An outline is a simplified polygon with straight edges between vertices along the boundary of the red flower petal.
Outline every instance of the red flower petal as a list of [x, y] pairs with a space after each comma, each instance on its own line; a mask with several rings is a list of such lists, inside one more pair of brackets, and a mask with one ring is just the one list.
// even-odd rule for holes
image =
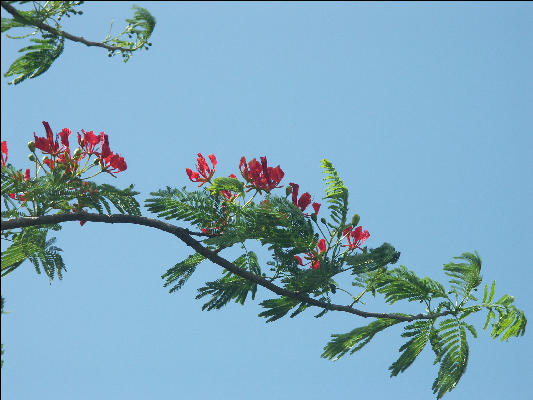
[[321, 206], [321, 204], [314, 202], [312, 205], [313, 208], [315, 212], [315, 214], [318, 214], [319, 212], [319, 210]]

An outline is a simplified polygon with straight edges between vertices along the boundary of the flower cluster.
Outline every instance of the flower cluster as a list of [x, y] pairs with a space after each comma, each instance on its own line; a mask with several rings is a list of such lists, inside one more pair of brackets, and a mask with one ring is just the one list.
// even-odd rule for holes
[[[46, 133], [46, 137], [38, 137], [34, 132], [34, 142], [29, 142], [29, 147], [33, 154], [36, 148], [46, 155], [42, 162], [51, 170], [60, 168], [74, 175], [79, 175], [93, 166], [88, 164], [88, 160], [94, 155], [97, 159], [93, 165], [100, 165], [101, 171], [113, 175], [127, 169], [127, 165], [124, 158], [110, 150], [108, 135], [103, 132], [96, 136], [93, 131], [86, 132], [82, 129], [83, 137], [78, 133], [78, 143], [79, 147], [72, 153], [70, 148], [69, 137], [71, 134], [71, 129], [65, 128], [54, 137], [53, 131], [47, 121], [43, 121]], [[84, 166], [81, 168], [82, 160], [86, 159]], [[57, 141], [59, 136], [61, 144]]]
[[[244, 156], [240, 159], [239, 168], [240, 172], [245, 181], [244, 186], [247, 192], [255, 190], [253, 197], [263, 192], [269, 193], [274, 189], [281, 187], [280, 183], [285, 174], [279, 165], [275, 167], [269, 167], [266, 156], [260, 157], [260, 162], [255, 158], [248, 162]], [[186, 167], [185, 171], [190, 181], [199, 183], [199, 187], [211, 182], [215, 172], [217, 160], [214, 154], [209, 154], [208, 157], [211, 162], [211, 168], [201, 153], [197, 153], [196, 171]], [[316, 223], [316, 217], [321, 207], [320, 203], [312, 202], [311, 193], [305, 192], [299, 198], [299, 185], [291, 182], [286, 189], [287, 196], [291, 195], [292, 203], [307, 217], [311, 217]], [[316, 269], [320, 268], [320, 260], [326, 255], [326, 243], [323, 239], [318, 242], [316, 249], [304, 256], [311, 268]], [[202, 228], [202, 232], [209, 235], [220, 234], [228, 223], [229, 216], [225, 214], [223, 217]], [[222, 210], [225, 213], [227, 209], [227, 203], [234, 203], [239, 197], [244, 196], [244, 192], [240, 193], [229, 190], [221, 190], [217, 192], [223, 196]], [[271, 207], [270, 202], [266, 199], [260, 202], [260, 207], [267, 208]], [[311, 215], [306, 214], [305, 211], [310, 204], [315, 212]], [[299, 261], [300, 265], [304, 265], [301, 257], [294, 257]], [[237, 175], [231, 174], [230, 178], [237, 179]], [[245, 207], [251, 202], [247, 202]]]
[[207, 182], [209, 182], [214, 174], [217, 160], [214, 154], [209, 154], [208, 157], [211, 160], [212, 168], [209, 167], [205, 159], [201, 153], [197, 153], [197, 172], [193, 171], [186, 167], [186, 172], [189, 178], [193, 182], [200, 182], [200, 187]]
[[317, 244], [314, 250], [305, 254], [304, 259], [308, 261], [308, 262], [304, 264], [302, 258], [298, 256], [293, 256], [298, 262], [301, 266], [310, 265], [310, 269], [316, 269], [320, 268], [320, 262], [323, 258], [327, 251], [326, 243], [325, 239], [320, 239]]
[[[298, 198], [299, 189], [299, 185], [293, 182], [289, 183], [290, 187], [290, 191], [292, 195], [292, 203], [298, 207], [303, 213], [307, 207], [311, 204], [311, 195], [307, 192], [301, 195], [299, 199]], [[321, 204], [313, 202], [312, 206], [314, 210], [314, 214], [318, 214]]]
[[239, 168], [242, 176], [248, 184], [249, 190], [255, 189], [259, 191], [263, 190], [269, 193], [272, 190], [281, 186], [278, 186], [284, 175], [284, 173], [280, 166], [274, 167], [268, 167], [266, 157], [260, 157], [261, 162], [258, 162], [255, 157], [247, 164], [245, 156], [243, 156], [240, 161]]
[[[96, 136], [93, 131], [78, 133], [78, 147], [71, 152], [69, 138], [71, 134], [71, 129], [65, 128], [55, 135], [48, 122], [42, 121], [46, 135], [41, 138], [34, 132], [34, 140], [28, 143], [28, 147], [31, 152], [28, 158], [35, 162], [36, 174], [41, 170], [51, 174], [60, 172], [65, 185], [77, 195], [79, 193], [78, 203], [71, 206], [72, 212], [81, 211], [86, 206], [81, 199], [84, 195], [93, 195], [98, 191], [91, 183], [83, 181], [82, 174], [98, 165], [100, 170], [95, 175], [104, 172], [114, 175], [127, 169], [127, 165], [123, 157], [110, 150], [108, 135], [103, 132]], [[36, 184], [37, 180], [33, 181], [30, 174], [30, 169], [26, 169], [25, 173], [19, 172], [13, 173], [12, 178], [15, 183], [28, 182], [25, 186], [19, 187], [21, 193], [6, 193], [10, 198], [21, 202], [32, 201], [32, 196], [28, 194], [29, 189]], [[7, 141], [1, 141], [1, 167], [7, 166], [8, 150]], [[35, 153], [38, 149], [45, 156], [41, 161]], [[94, 156], [94, 162], [89, 160]]]
[[370, 237], [368, 230], [363, 231], [362, 225], [354, 229], [351, 225], [342, 231], [343, 237], [346, 237], [348, 241], [348, 245], [343, 245], [349, 248], [349, 250], [354, 250], [361, 247], [359, 246]]

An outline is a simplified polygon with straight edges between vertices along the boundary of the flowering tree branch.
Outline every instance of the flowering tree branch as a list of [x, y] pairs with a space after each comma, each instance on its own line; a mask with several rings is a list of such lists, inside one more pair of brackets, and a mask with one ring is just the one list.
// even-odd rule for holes
[[451, 311], [444, 311], [437, 314], [419, 314], [410, 316], [391, 313], [379, 313], [362, 311], [349, 306], [328, 303], [311, 298], [303, 294], [288, 290], [278, 286], [266, 279], [237, 266], [220, 256], [214, 251], [208, 249], [191, 236], [199, 234], [163, 221], [141, 216], [117, 214], [110, 215], [80, 212], [74, 213], [50, 215], [35, 217], [26, 217], [7, 220], [1, 222], [1, 231], [12, 229], [71, 221], [85, 221], [109, 223], [126, 223], [140, 225], [154, 228], [171, 234], [177, 237], [200, 254], [216, 264], [241, 277], [266, 288], [279, 295], [289, 297], [314, 306], [328, 310], [345, 312], [367, 318], [384, 318], [407, 322], [417, 320], [428, 320], [451, 314]]

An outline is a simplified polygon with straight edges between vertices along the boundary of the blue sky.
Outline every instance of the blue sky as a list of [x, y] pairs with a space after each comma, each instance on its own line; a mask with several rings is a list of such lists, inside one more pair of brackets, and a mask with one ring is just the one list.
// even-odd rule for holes
[[[361, 224], [370, 231], [369, 247], [390, 241], [401, 253], [400, 263], [422, 275], [444, 280], [442, 265], [464, 252], [477, 250], [482, 256], [484, 283], [496, 280], [496, 295], [512, 294], [529, 317], [533, 315], [531, 251], [533, 211], [533, 86], [530, 73], [533, 69], [533, 9], [531, 3], [177, 3], [137, 2], [158, 18], [150, 51], [134, 55], [126, 65], [119, 57], [108, 59], [106, 51], [68, 42], [63, 56], [41, 77], [11, 88], [2, 77], [2, 140], [8, 140], [11, 163], [26, 168], [26, 144], [34, 132], [43, 135], [42, 120], [49, 121], [55, 132], [65, 127], [108, 132], [112, 149], [124, 156], [129, 169], [111, 182], [123, 188], [133, 182], [144, 198], [159, 187], [189, 185], [184, 168], [193, 166], [197, 152], [217, 154], [217, 175], [224, 176], [237, 171], [239, 157], [267, 156], [272, 165], [280, 164], [286, 174], [285, 183], [296, 182], [319, 201], [323, 192], [320, 159], [332, 160], [350, 190], [351, 212], [361, 214]], [[146, 228], [68, 223], [57, 236], [68, 268], [63, 280], [50, 284], [27, 263], [1, 281], [8, 314], [2, 316], [2, 342], [6, 348], [1, 393], [4, 399], [57, 399], [234, 398], [240, 399], [337, 398], [432, 398], [430, 387], [438, 371], [428, 348], [405, 373], [391, 379], [386, 368], [399, 356], [401, 327], [392, 328], [355, 355], [333, 362], [319, 358], [332, 333], [343, 333], [369, 322], [357, 317], [331, 313], [318, 320], [310, 310], [297, 317], [268, 324], [258, 317], [260, 300], [273, 297], [264, 289], [246, 306], [231, 304], [221, 311], [203, 312], [194, 295], [203, 282], [220, 277], [220, 267], [205, 262], [180, 293], [169, 294], [159, 275], [191, 252], [185, 245], [166, 234]], [[530, 335], [504, 343], [490, 339], [479, 318], [474, 318], [480, 338], [472, 340], [469, 366], [458, 387], [445, 397], [449, 399], [529, 399], [533, 348]], [[113, 20], [117, 29], [130, 14], [130, 2], [90, 3], [83, 4], [84, 15], [71, 18], [64, 29], [92, 40], [102, 40]], [[23, 42], [2, 38], [2, 73], [6, 71]], [[363, 309], [371, 311], [399, 310], [369, 296]]]

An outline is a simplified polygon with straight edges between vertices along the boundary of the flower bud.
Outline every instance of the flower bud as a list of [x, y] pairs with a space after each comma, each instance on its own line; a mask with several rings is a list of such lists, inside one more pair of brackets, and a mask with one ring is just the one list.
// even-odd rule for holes
[[320, 221], [322, 222], [320, 223], [326, 224], [327, 221], [326, 220], [323, 216]]
[[94, 161], [93, 163], [94, 165], [98, 165], [100, 162], [100, 158], [97, 157]]
[[291, 186], [287, 186], [286, 189], [286, 196], [289, 196], [292, 192], [292, 188]]
[[81, 153], [82, 153], [82, 149], [79, 147], [77, 148], [76, 149], [73, 154], [73, 158], [77, 158], [80, 157]]
[[360, 220], [360, 216], [358, 214], [354, 214], [354, 216], [352, 218], [352, 226], [354, 227], [358, 226]]
[[317, 215], [315, 214], [311, 214], [311, 218], [316, 224], [317, 220]]
[[35, 161], [35, 157], [33, 153], [31, 153], [28, 155], [28, 159], [31, 161]]
[[35, 152], [35, 145], [33, 141], [29, 141], [31, 142], [28, 142], [27, 146], [29, 150], [33, 153]]

